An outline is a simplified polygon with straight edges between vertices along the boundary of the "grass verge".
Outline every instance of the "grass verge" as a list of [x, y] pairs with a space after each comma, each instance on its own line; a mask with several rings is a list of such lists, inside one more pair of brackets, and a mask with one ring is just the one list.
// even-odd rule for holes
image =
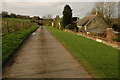
[[14, 54], [14, 50], [15, 52], [16, 50], [28, 36], [35, 30], [39, 27], [38, 25], [36, 26], [34, 26], [27, 29], [18, 31], [7, 35], [2, 37], [2, 64], [6, 63], [4, 62], [7, 61], [9, 57], [10, 57], [13, 52]]
[[79, 62], [83, 64], [95, 78], [118, 78], [118, 50], [109, 46], [95, 41], [82, 36], [73, 34], [71, 33], [65, 32], [61, 30], [56, 29], [51, 27], [47, 27], [48, 30], [63, 44], [78, 61], [79, 59]]

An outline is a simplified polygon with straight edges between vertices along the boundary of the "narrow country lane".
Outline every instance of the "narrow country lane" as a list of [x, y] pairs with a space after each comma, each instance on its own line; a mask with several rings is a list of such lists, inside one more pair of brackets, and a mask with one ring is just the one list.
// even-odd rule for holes
[[3, 68], [3, 78], [90, 78], [90, 76], [86, 70], [81, 66], [61, 44], [58, 40], [56, 40], [54, 36], [52, 36], [48, 30], [44, 27], [43, 26], [39, 28], [38, 28], [35, 33], [34, 33], [29, 37], [15, 54], [16, 54], [14, 60], [13, 64], [11, 65], [9, 65]]

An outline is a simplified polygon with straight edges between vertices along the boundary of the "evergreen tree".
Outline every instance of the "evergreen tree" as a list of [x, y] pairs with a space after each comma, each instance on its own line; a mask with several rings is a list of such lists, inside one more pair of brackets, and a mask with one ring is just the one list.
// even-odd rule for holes
[[62, 27], [65, 28], [65, 26], [72, 23], [72, 10], [70, 6], [69, 5], [65, 5], [63, 13], [62, 23]]

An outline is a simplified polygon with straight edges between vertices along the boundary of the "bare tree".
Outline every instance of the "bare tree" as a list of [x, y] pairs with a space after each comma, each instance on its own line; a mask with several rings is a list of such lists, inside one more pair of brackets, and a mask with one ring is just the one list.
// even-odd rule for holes
[[95, 5], [95, 7], [91, 13], [96, 11], [97, 12], [98, 12], [100, 16], [104, 19], [107, 24], [111, 25], [111, 20], [114, 14], [116, 5], [116, 2], [97, 2]]

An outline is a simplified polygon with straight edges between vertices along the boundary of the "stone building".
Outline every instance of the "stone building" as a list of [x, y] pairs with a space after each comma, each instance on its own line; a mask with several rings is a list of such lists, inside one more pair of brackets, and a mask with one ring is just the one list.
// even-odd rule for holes
[[108, 29], [108, 26], [105, 22], [99, 15], [97, 12], [95, 15], [93, 15], [87, 16], [82, 19], [78, 19], [77, 22], [77, 27], [78, 27], [80, 32], [87, 32], [98, 33], [96, 34], [100, 33], [104, 33], [106, 29], [107, 27]]

